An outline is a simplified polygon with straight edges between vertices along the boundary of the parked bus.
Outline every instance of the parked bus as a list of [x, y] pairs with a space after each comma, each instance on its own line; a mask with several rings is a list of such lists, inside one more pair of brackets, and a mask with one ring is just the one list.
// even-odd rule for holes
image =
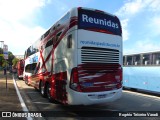
[[25, 51], [25, 60], [24, 79], [29, 85], [33, 86], [37, 89], [39, 89], [42, 95], [48, 97], [49, 100], [58, 101], [64, 104], [73, 105], [86, 105], [103, 103], [110, 102], [116, 100], [120, 98], [122, 93], [122, 63], [123, 65], [122, 57], [122, 31], [119, 19], [115, 16], [105, 12], [98, 10], [79, 7], [80, 8], [73, 8], [68, 12], [58, 21], [39, 38], [41, 39], [38, 40]]
[[24, 67], [24, 60], [22, 59], [18, 61], [16, 67], [17, 71], [17, 75], [18, 79], [23, 79], [23, 75]]
[[155, 52], [150, 52], [140, 53], [134, 54], [124, 55], [123, 60], [124, 67], [123, 68], [123, 85], [125, 88], [129, 88], [146, 91], [146, 92], [150, 92], [159, 93], [160, 91], [160, 55], [160, 51], [153, 51]]

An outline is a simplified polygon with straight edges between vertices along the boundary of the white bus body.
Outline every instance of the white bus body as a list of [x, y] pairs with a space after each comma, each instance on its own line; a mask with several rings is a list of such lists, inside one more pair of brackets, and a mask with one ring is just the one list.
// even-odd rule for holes
[[33, 86], [41, 91], [42, 96], [47, 96], [51, 100], [55, 100], [60, 102], [64, 104], [77, 105], [83, 104], [84, 105], [97, 104], [109, 102], [116, 100], [120, 98], [122, 93], [122, 37], [121, 26], [119, 21], [117, 17], [104, 12], [93, 9], [81, 8], [75, 8], [70, 11], [55, 24], [34, 44], [26, 50], [25, 56], [25, 63], [24, 78], [27, 83]]

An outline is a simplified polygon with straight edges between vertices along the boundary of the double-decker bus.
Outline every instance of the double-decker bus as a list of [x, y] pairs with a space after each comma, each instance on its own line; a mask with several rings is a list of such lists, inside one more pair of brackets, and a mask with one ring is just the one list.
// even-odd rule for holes
[[123, 58], [123, 65], [124, 63], [123, 72], [123, 85], [125, 88], [134, 89], [141, 91], [149, 92], [154, 93], [159, 93], [160, 91], [160, 55], [160, 51], [154, 51], [150, 52], [147, 52], [139, 53], [124, 55]]
[[86, 105], [103, 103], [110, 102], [116, 100], [120, 98], [122, 93], [122, 66], [123, 62], [122, 49], [122, 32], [120, 23], [119, 19], [115, 16], [105, 12], [98, 10], [80, 7], [72, 9], [68, 12], [50, 28], [32, 45], [25, 51], [25, 60], [24, 79], [29, 85], [33, 86], [37, 89], [39, 89], [42, 95], [48, 97], [49, 100], [58, 101], [64, 104], [73, 105]]
[[24, 60], [22, 59], [18, 61], [16, 65], [17, 71], [17, 75], [18, 79], [22, 79], [23, 78], [24, 64]]

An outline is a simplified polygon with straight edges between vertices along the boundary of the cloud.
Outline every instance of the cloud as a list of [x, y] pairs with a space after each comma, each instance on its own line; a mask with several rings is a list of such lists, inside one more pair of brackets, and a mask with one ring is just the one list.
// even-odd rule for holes
[[[131, 39], [133, 32], [132, 34], [134, 28], [132, 26], [132, 29], [129, 28], [129, 24], [131, 26], [133, 23], [133, 21], [136, 26], [136, 24], [134, 20], [138, 20], [138, 18], [143, 17], [142, 19], [142, 20], [145, 19], [145, 20], [142, 25], [145, 24], [147, 25], [143, 26], [148, 29], [145, 33], [149, 33], [145, 35], [143, 36], [148, 36], [148, 39], [151, 35], [150, 33], [153, 33], [152, 36], [157, 35], [155, 36], [160, 35], [160, 16], [160, 0], [129, 0], [125, 2], [125, 3], [115, 14], [119, 17], [122, 24], [123, 40], [125, 41]], [[144, 16], [145, 16], [147, 17], [144, 18]], [[136, 21], [138, 22], [140, 22], [141, 21]], [[143, 31], [145, 31], [144, 29]]]
[[34, 20], [39, 9], [40, 8], [44, 7], [50, 1], [46, 0], [3, 0], [5, 1], [0, 1], [0, 26], [1, 36], [0, 40], [5, 42], [3, 43], [6, 44], [7, 44], [9, 49], [9, 51], [13, 52], [13, 54], [18, 55], [16, 54], [23, 55], [26, 48], [37, 39], [44, 33], [45, 29], [39, 26], [34, 23]]
[[136, 43], [132, 45], [132, 48], [125, 49], [123, 50], [124, 54], [130, 54], [143, 52], [154, 51], [158, 51], [159, 49], [160, 44], [158, 43], [159, 44], [154, 44], [154, 42], [148, 39], [141, 41], [137, 41]]
[[123, 40], [125, 41], [128, 40], [129, 36], [129, 33], [127, 29], [128, 25], [128, 21], [130, 20], [127, 19], [125, 19], [121, 21], [122, 29]]
[[9, 51], [13, 52], [15, 54], [20, 54], [20, 55], [24, 54], [25, 49], [30, 46], [33, 41], [37, 40], [40, 36], [41, 35], [46, 31], [45, 29], [39, 26], [31, 27], [29, 27], [20, 23], [18, 23], [18, 22], [11, 25], [6, 22], [2, 21], [0, 21], [1, 30], [0, 31], [2, 31], [1, 34], [1, 40], [3, 40], [5, 44], [7, 44], [9, 48]]
[[69, 10], [74, 7], [81, 7], [82, 5], [82, 7], [87, 5], [88, 4], [89, 4], [93, 1], [91, 0], [68, 0], [70, 1], [64, 0], [51, 0], [53, 1], [49, 3], [51, 3], [50, 6], [51, 4], [53, 11], [54, 9], [55, 14], [58, 14], [58, 16], [63, 14]]
[[[52, 0], [0, 0], [0, 26], [1, 36], [0, 41], [2, 41], [9, 46], [9, 51], [13, 52], [14, 55], [18, 54], [23, 55], [27, 47], [41, 36], [41, 35], [47, 30], [39, 25], [37, 25], [41, 22], [37, 19], [41, 17], [41, 16], [46, 17], [44, 13], [45, 11], [41, 11], [45, 9], [50, 10], [48, 13], [49, 15], [50, 11], [53, 11], [54, 16], [59, 16], [63, 14], [68, 11], [71, 7], [79, 6], [79, 4], [85, 4], [89, 3], [84, 0], [77, 0], [79, 1], [72, 0], [68, 1]], [[53, 21], [57, 19], [54, 17]], [[91, 0], [86, 0], [89, 1]]]
[[149, 4], [149, 9], [150, 11], [159, 12], [160, 10], [160, 0], [148, 0], [150, 1]]
[[142, 7], [142, 0], [135, 0], [131, 2], [130, 1], [124, 4], [116, 13], [117, 15], [123, 17], [128, 16], [128, 17], [133, 15], [140, 11]]
[[35, 9], [41, 7], [45, 5], [45, 0], [4, 0], [0, 2], [0, 14], [1, 18], [5, 19], [3, 20], [11, 21], [13, 22], [18, 20], [25, 19], [30, 15], [32, 14], [34, 10], [37, 10]]
[[129, 21], [131, 17], [137, 13], [142, 9], [142, 0], [135, 0], [131, 2], [130, 1], [126, 2], [115, 14], [119, 17], [122, 25], [123, 41], [125, 41], [129, 39], [130, 31], [129, 33], [128, 27]]
[[132, 0], [132, 1], [130, 0], [126, 2], [116, 13], [118, 16], [123, 17], [132, 17], [138, 13], [145, 11], [159, 12], [160, 10], [160, 0]]
[[153, 36], [153, 37], [160, 36], [160, 15], [156, 15], [154, 16], [153, 17], [149, 19], [148, 24], [149, 25], [147, 25], [149, 30], [151, 31], [149, 32], [153, 34], [149, 34]]

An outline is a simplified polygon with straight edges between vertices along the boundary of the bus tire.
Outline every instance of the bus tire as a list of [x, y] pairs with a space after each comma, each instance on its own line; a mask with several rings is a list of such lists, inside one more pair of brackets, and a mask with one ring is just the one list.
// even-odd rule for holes
[[26, 85], [28, 85], [28, 80], [26, 79], [24, 80]]
[[49, 82], [46, 86], [47, 88], [46, 89], [47, 93], [47, 97], [49, 101], [50, 102], [54, 102], [55, 101], [51, 96], [51, 91], [50, 93], [51, 89]]
[[46, 90], [46, 88], [43, 82], [41, 81], [40, 80], [39, 89], [42, 96], [43, 97], [47, 97]]

